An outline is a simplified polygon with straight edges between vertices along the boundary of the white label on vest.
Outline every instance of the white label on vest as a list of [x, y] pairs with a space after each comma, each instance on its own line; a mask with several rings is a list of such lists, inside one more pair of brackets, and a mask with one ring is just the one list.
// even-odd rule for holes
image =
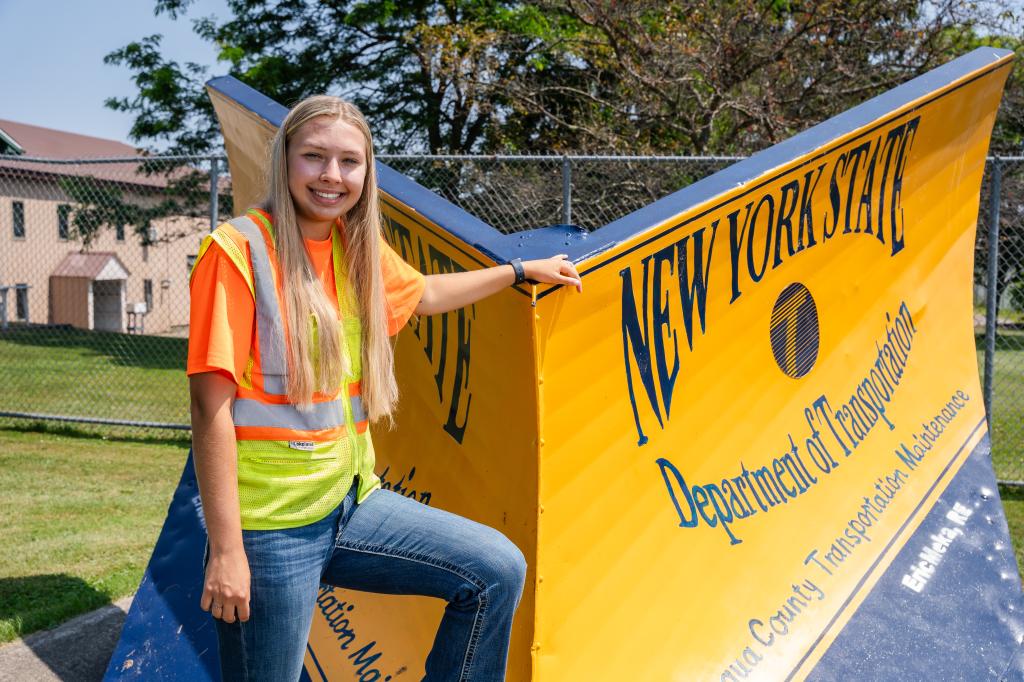
[[314, 451], [315, 443], [311, 441], [289, 441], [289, 447], [293, 449], [305, 451]]

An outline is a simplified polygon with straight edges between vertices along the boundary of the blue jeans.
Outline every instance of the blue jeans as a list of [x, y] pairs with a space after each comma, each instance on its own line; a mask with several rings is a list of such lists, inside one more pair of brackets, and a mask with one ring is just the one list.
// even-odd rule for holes
[[442, 598], [448, 602], [426, 664], [426, 681], [490, 682], [503, 680], [513, 617], [522, 593], [527, 563], [519, 549], [497, 530], [384, 490], [376, 490], [361, 504], [355, 504], [355, 484], [345, 500], [323, 520], [299, 528], [265, 531], [242, 531], [251, 573], [250, 620], [244, 623], [216, 621], [223, 679], [266, 682], [293, 681], [299, 678], [320, 583], [369, 592], [422, 595]]

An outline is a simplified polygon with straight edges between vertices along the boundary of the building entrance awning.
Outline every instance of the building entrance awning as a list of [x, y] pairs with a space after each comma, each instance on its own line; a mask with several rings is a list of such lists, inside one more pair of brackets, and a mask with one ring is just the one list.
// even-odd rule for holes
[[114, 252], [97, 252], [95, 253], [69, 253], [57, 266], [51, 274], [51, 277], [83, 278], [91, 280], [125, 280], [129, 277], [130, 273]]

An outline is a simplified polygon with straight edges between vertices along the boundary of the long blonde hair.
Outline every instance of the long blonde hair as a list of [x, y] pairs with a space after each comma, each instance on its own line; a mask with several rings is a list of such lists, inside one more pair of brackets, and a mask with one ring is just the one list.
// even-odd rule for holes
[[[300, 408], [309, 408], [315, 392], [331, 394], [337, 391], [350, 368], [345, 366], [342, 337], [335, 307], [313, 269], [306, 251], [288, 184], [287, 146], [290, 140], [303, 124], [323, 115], [356, 127], [363, 135], [367, 168], [363, 189], [358, 201], [345, 217], [346, 255], [350, 286], [354, 287], [362, 325], [362, 400], [371, 422], [390, 415], [398, 398], [393, 352], [387, 331], [386, 304], [380, 261], [382, 226], [371, 132], [363, 114], [353, 105], [337, 97], [322, 95], [307, 98], [293, 107], [279, 128], [271, 144], [264, 207], [272, 216], [286, 312], [285, 329], [290, 341], [288, 345], [288, 398]], [[310, 325], [311, 315], [318, 331], [315, 341]], [[339, 333], [323, 333], [323, 330], [339, 330]]]

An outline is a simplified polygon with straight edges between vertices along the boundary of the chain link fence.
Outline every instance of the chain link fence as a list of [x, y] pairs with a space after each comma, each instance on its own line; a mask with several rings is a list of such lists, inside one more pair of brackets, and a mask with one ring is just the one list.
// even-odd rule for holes
[[186, 356], [188, 323], [187, 276], [200, 241], [218, 219], [218, 206], [230, 215], [229, 185], [219, 174], [221, 158], [172, 157], [133, 159], [58, 160], [0, 156], [0, 382], [5, 386], [0, 398], [0, 416], [22, 419], [53, 419], [123, 430], [149, 436], [177, 431], [180, 438], [188, 428], [188, 386], [182, 374]]
[[989, 158], [983, 183], [975, 258], [975, 333], [993, 447], [993, 462], [1000, 480], [1024, 484], [1024, 156]]
[[[231, 216], [230, 183], [221, 157], [156, 157], [144, 159], [53, 160], [0, 155], [0, 384], [0, 419], [79, 422], [79, 428], [155, 437], [161, 434], [188, 435], [188, 389], [184, 371], [187, 348], [188, 301], [187, 278], [201, 239], [213, 225]], [[565, 222], [593, 230], [736, 162], [737, 157], [482, 156], [431, 156], [381, 155], [382, 161], [506, 233]], [[1024, 481], [1024, 157], [990, 158], [983, 186], [975, 269], [975, 329], [979, 361], [991, 422], [994, 464], [1001, 481]]]
[[589, 230], [593, 230], [734, 163], [744, 157], [652, 157], [560, 156], [380, 155], [383, 162], [507, 234], [553, 224], [574, 224]]

